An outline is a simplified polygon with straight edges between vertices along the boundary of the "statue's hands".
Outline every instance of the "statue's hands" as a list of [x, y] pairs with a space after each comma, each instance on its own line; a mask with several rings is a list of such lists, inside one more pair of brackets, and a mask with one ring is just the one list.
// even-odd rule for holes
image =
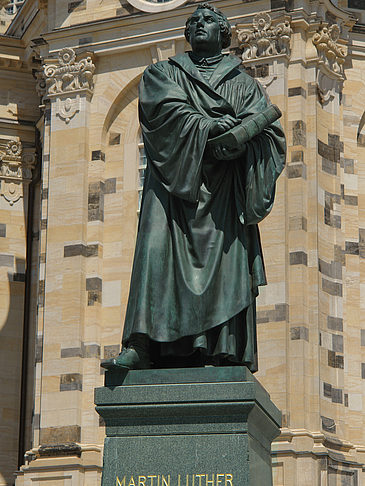
[[209, 132], [209, 138], [213, 138], [218, 136], [224, 133], [240, 123], [241, 121], [242, 120], [238, 120], [230, 115], [227, 114], [213, 122]]
[[212, 148], [213, 154], [214, 157], [218, 160], [232, 160], [236, 159], [242, 155], [245, 150], [245, 147], [240, 148], [230, 149], [226, 147], [222, 144], [218, 144], [220, 145], [217, 145]]

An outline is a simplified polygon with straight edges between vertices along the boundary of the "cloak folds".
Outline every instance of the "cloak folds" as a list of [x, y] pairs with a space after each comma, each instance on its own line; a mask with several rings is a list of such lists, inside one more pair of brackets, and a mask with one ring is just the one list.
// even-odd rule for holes
[[209, 157], [205, 148], [212, 121], [226, 114], [241, 118], [264, 109], [269, 104], [260, 85], [237, 66], [241, 63], [234, 56], [224, 56], [207, 83], [187, 54], [182, 54], [152, 65], [145, 71], [140, 86], [139, 116], [147, 158], [147, 166], [137, 240], [123, 338], [123, 343], [128, 344], [131, 334], [142, 333], [149, 337], [153, 346], [155, 366], [159, 364], [159, 359], [169, 355], [189, 356], [199, 347], [207, 357], [228, 359], [238, 363], [244, 363], [253, 371], [257, 370], [255, 300], [258, 293], [258, 286], [266, 284], [265, 274], [257, 224], [270, 212], [274, 199], [276, 179], [283, 169], [285, 161], [285, 139], [279, 122], [275, 122], [247, 144], [244, 154], [237, 160], [221, 161]]

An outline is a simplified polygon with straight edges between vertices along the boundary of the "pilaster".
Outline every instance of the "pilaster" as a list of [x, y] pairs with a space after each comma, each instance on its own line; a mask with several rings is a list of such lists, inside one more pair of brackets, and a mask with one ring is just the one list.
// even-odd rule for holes
[[89, 141], [89, 127], [90, 105], [93, 93], [93, 75], [95, 68], [90, 52], [77, 57], [73, 49], [61, 49], [57, 59], [46, 60], [43, 66], [43, 77], [39, 85], [39, 91], [43, 96], [44, 109], [43, 168], [41, 239], [41, 274], [40, 278], [38, 340], [41, 351], [41, 361], [38, 374], [38, 388], [41, 392], [36, 405], [39, 422], [38, 446], [73, 443], [81, 443], [88, 430], [89, 416], [84, 411], [84, 403], [88, 395], [89, 380], [84, 375], [86, 357], [88, 372], [98, 373], [98, 343], [85, 342], [86, 324], [85, 316], [88, 302], [87, 258], [95, 255], [89, 252], [87, 232], [88, 218], [88, 165], [90, 160]]

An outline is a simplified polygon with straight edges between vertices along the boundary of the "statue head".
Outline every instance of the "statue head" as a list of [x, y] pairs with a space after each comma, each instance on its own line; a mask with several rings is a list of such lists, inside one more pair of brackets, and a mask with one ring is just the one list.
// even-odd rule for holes
[[192, 47], [193, 52], [206, 56], [208, 54], [213, 56], [221, 52], [221, 49], [229, 47], [231, 40], [231, 28], [227, 18], [219, 9], [207, 3], [200, 3], [194, 13], [187, 19], [185, 30], [185, 37]]

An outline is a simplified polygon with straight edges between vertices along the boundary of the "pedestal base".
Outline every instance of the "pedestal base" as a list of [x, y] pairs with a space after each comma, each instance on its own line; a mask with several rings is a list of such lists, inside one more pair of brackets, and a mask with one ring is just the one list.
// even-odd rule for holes
[[270, 451], [272, 441], [279, 433], [281, 414], [270, 400], [269, 395], [245, 367], [230, 367], [218, 368], [201, 368], [115, 372], [106, 372], [106, 386], [95, 390], [96, 409], [106, 423], [106, 435], [104, 453], [103, 486], [272, 486], [271, 458]]

